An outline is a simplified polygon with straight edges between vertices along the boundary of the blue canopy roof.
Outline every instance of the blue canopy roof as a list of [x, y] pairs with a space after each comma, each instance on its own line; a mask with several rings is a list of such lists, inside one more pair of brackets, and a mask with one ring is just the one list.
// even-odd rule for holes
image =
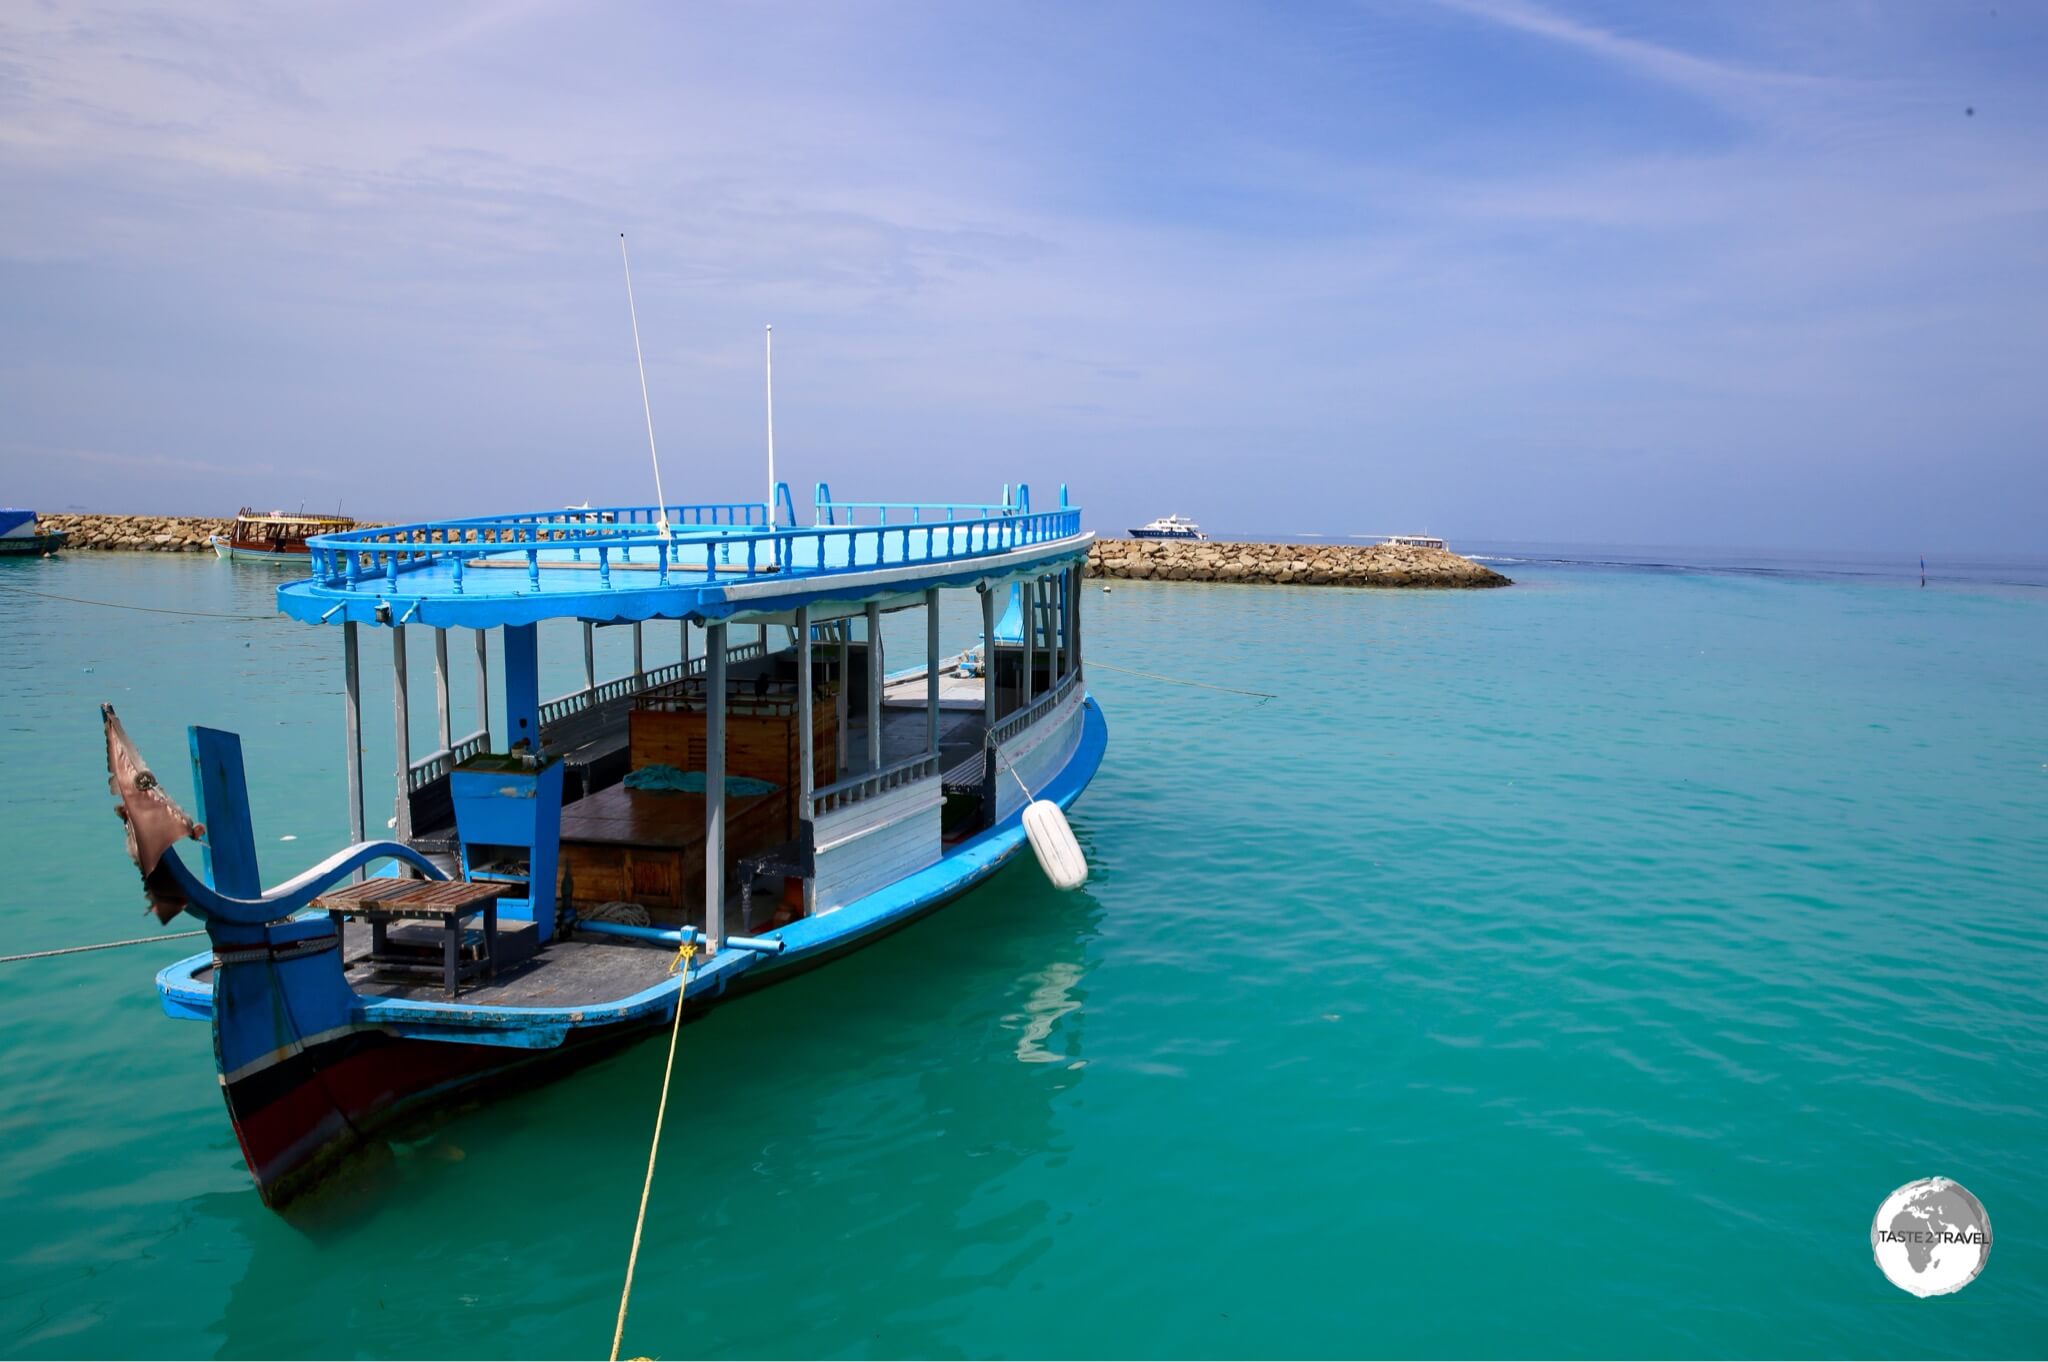
[[[770, 526], [762, 504], [611, 508], [425, 522], [321, 536], [308, 540], [313, 577], [279, 588], [280, 611], [307, 622], [427, 625], [484, 629], [566, 617], [601, 623], [690, 618], [704, 623], [744, 615], [779, 613], [822, 601], [850, 602], [1054, 569], [1085, 554], [1092, 535], [1082, 531], [1078, 507], [1031, 513], [1027, 500], [1015, 507], [901, 506], [916, 517], [907, 523]], [[847, 505], [820, 502], [820, 516], [836, 520]]]

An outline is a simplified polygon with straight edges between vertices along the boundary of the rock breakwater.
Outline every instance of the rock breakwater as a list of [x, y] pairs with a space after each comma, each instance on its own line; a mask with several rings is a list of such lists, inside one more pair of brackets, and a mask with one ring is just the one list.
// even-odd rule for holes
[[[1387, 587], [1477, 588], [1509, 585], [1511, 579], [1449, 551], [1390, 545], [1300, 545], [1242, 542], [1099, 539], [1091, 547], [1087, 569], [1089, 577], [1177, 581]], [[41, 529], [66, 532], [66, 550], [207, 552], [209, 536], [229, 532], [232, 519], [60, 512], [39, 516]]]
[[208, 552], [207, 536], [227, 533], [233, 522], [229, 519], [103, 514], [64, 513], [39, 515], [39, 524], [44, 531], [62, 531], [67, 535], [65, 550], [91, 549], [170, 552]]
[[[56, 513], [38, 515], [40, 529], [66, 532], [65, 550], [100, 550], [174, 552], [210, 552], [209, 536], [229, 534], [234, 524], [233, 518], [217, 518], [91, 513]], [[358, 522], [356, 529], [378, 528], [375, 522]]]
[[1179, 581], [1381, 587], [1481, 588], [1510, 585], [1512, 580], [1482, 565], [1448, 551], [1395, 545], [1302, 545], [1238, 542], [1102, 539], [1092, 545], [1088, 562], [1089, 577]]

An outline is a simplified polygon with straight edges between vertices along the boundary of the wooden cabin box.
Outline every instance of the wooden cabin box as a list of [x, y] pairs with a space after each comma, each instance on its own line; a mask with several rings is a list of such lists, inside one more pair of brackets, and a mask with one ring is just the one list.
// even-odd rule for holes
[[[726, 723], [725, 768], [728, 776], [746, 776], [775, 783], [792, 796], [786, 802], [782, 838], [794, 836], [801, 816], [794, 794], [800, 783], [797, 706], [793, 696], [777, 695], [762, 699], [734, 696], [729, 701]], [[634, 707], [629, 716], [630, 765], [634, 769], [660, 763], [685, 771], [703, 771], [707, 764], [707, 716], [701, 708], [683, 709], [667, 704]], [[813, 772], [818, 786], [832, 784], [836, 759], [837, 727], [835, 698], [828, 693], [813, 703]]]
[[[627, 790], [622, 784], [594, 793], [564, 809], [560, 859], [562, 902], [585, 909], [607, 901], [638, 903], [666, 925], [702, 925], [704, 904], [704, 797], [695, 794]], [[775, 783], [772, 795], [726, 798], [726, 853], [728, 873], [739, 857], [763, 851], [796, 835], [800, 818], [797, 704], [784, 689], [765, 697], [735, 695], [729, 698], [726, 728], [726, 773]], [[664, 764], [685, 771], [705, 770], [707, 725], [700, 694], [688, 705], [683, 697], [656, 695], [629, 712], [630, 767]], [[820, 785], [830, 783], [836, 758], [837, 730], [835, 697], [828, 693], [813, 704], [813, 770]]]
[[[560, 847], [560, 881], [563, 901], [581, 910], [613, 900], [641, 905], [662, 925], [704, 925], [704, 799], [702, 795], [629, 791], [619, 785], [577, 803], [598, 806], [594, 813], [619, 812], [620, 818], [579, 817], [573, 805], [565, 814], [565, 831]], [[790, 793], [779, 791], [773, 795], [750, 798], [727, 797], [727, 863], [780, 842]], [[579, 826], [588, 836], [571, 835]]]

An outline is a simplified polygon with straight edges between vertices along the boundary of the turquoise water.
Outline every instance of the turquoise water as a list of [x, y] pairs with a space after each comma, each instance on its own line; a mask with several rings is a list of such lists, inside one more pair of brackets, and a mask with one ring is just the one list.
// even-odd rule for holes
[[[1112, 749], [1073, 820], [1096, 870], [1085, 892], [1055, 895], [1027, 863], [907, 933], [688, 1027], [626, 1344], [649, 1355], [2029, 1355], [2048, 1348], [2048, 591], [1527, 564], [1513, 590], [1452, 595], [1123, 584], [1087, 599], [1089, 652], [1100, 661], [1278, 693], [1267, 703], [1096, 669]], [[12, 1355], [602, 1355], [608, 1344], [664, 1053], [657, 1043], [535, 1092], [459, 1114], [363, 1166], [290, 1222], [257, 1202], [219, 1102], [204, 1028], [159, 1015], [149, 977], [185, 943], [0, 966], [0, 1351]], [[195, 559], [81, 555], [0, 568], [3, 954], [148, 931], [107, 799], [93, 702], [108, 697], [177, 789], [187, 722], [245, 734], [267, 871], [281, 877], [341, 841], [339, 653], [331, 634], [278, 621], [155, 616], [24, 598], [19, 590], [261, 616], [276, 578]], [[1922, 1302], [1888, 1286], [1870, 1259], [1870, 1217], [1894, 1186], [1937, 1173], [1959, 1179], [1986, 1204], [1997, 1238], [1986, 1273], [1957, 1297]], [[387, 682], [366, 670], [372, 752], [387, 751]], [[550, 641], [561, 690], [582, 666], [567, 632]], [[624, 654], [618, 630], [601, 636], [605, 676]], [[467, 731], [467, 672], [458, 666], [456, 731]]]

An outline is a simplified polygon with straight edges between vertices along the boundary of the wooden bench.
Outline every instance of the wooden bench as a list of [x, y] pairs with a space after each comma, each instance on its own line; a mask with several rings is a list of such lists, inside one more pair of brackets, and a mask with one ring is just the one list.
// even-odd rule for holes
[[[462, 983], [480, 974], [487, 980], [495, 977], [497, 948], [497, 898], [516, 887], [503, 883], [385, 878], [338, 886], [318, 896], [310, 906], [328, 911], [339, 935], [345, 917], [369, 922], [372, 930], [371, 964], [378, 969], [441, 976], [447, 997], [456, 998]], [[392, 951], [387, 935], [388, 926], [395, 922], [425, 922], [442, 927], [442, 960], [433, 964], [414, 952]], [[476, 959], [464, 960], [465, 922], [480, 914], [482, 918], [481, 949]]]

